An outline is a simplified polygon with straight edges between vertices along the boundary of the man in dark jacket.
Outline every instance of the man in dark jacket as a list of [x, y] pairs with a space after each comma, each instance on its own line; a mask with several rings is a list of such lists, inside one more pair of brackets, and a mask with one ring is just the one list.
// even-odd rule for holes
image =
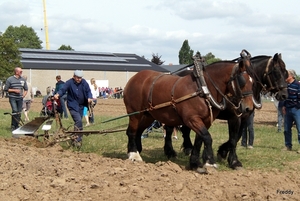
[[[292, 130], [293, 122], [295, 122], [298, 136], [298, 141], [300, 145], [300, 86], [299, 82], [294, 78], [296, 78], [296, 74], [294, 70], [288, 70], [288, 79], [287, 77], [286, 81], [288, 84], [288, 97], [284, 102], [283, 110], [284, 118], [284, 133], [286, 150], [291, 151], [292, 149]], [[300, 153], [300, 150], [298, 150], [298, 153]]]
[[[59, 98], [61, 109], [61, 117], [63, 116], [64, 118], [68, 118], [68, 115], [66, 106], [65, 102], [67, 101], [67, 93], [65, 94]], [[61, 76], [59, 75], [57, 75], [56, 78], [57, 82], [55, 88], [54, 94], [55, 94], [64, 86], [65, 82], [61, 80]]]
[[[55, 100], [67, 93], [67, 106], [74, 122], [74, 130], [83, 130], [82, 119], [84, 106], [88, 107], [88, 104], [92, 102], [92, 100], [93, 100], [91, 91], [89, 85], [86, 80], [82, 78], [83, 76], [83, 71], [77, 70], [74, 73], [73, 78], [72, 78], [65, 82], [65, 83], [61, 89], [57, 91], [57, 92], [54, 96]], [[76, 141], [74, 142], [76, 146], [81, 146], [82, 139], [82, 135], [79, 135]]]

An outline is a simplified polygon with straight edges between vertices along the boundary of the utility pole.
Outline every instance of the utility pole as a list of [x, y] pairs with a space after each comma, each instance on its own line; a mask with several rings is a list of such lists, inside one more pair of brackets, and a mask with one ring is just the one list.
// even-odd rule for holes
[[49, 44], [48, 29], [47, 21], [46, 8], [46, 0], [43, 0], [44, 14], [44, 22], [45, 34], [46, 44], [46, 48], [47, 50], [51, 49], [49, 48]]

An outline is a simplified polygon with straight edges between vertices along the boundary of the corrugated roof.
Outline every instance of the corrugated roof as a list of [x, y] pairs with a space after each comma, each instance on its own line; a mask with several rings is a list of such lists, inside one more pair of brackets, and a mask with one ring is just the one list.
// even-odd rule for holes
[[21, 56], [21, 61], [24, 69], [41, 69], [54, 70], [58, 69], [71, 70], [79, 69], [93, 71], [121, 71], [138, 72], [142, 70], [148, 69], [157, 71], [162, 72], [169, 72], [168, 70], [145, 59], [134, 54], [118, 53], [96, 52], [75, 51], [61, 50], [52, 50], [34, 49], [20, 48]]

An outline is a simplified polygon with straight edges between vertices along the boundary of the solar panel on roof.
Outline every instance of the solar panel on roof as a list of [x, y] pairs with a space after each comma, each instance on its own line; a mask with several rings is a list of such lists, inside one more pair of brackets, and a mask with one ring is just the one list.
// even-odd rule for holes
[[[23, 53], [22, 56], [23, 59], [40, 59], [65, 60], [74, 60], [99, 61], [125, 62], [129, 62], [123, 57], [110, 57], [88, 56], [70, 55], [62, 55], [44, 54], [25, 53]], [[137, 59], [135, 58], [130, 58], [133, 59]]]

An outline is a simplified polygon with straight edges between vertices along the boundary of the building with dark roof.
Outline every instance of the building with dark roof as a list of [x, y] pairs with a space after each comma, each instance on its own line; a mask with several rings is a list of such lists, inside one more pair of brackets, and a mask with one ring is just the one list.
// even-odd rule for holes
[[34, 49], [20, 48], [21, 56], [21, 62], [23, 66], [23, 75], [27, 75], [29, 81], [35, 89], [39, 89], [44, 94], [48, 86], [54, 87], [56, 82], [55, 77], [60, 74], [62, 78], [65, 81], [71, 78], [74, 70], [79, 69], [84, 71], [84, 77], [87, 81], [94, 77], [97, 80], [108, 80], [109, 87], [120, 87], [124, 88], [127, 82], [133, 75], [142, 70], [148, 69], [166, 73], [169, 73], [170, 71], [145, 59], [134, 54], [120, 53], [91, 52], [63, 50], [52, 50]]

